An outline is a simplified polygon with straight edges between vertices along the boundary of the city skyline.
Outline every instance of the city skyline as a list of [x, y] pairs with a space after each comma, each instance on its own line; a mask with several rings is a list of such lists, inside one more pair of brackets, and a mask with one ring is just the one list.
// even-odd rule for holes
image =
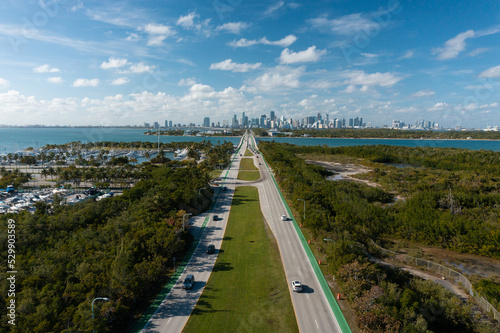
[[445, 128], [485, 128], [500, 124], [500, 47], [499, 2], [481, 0], [461, 7], [450, 1], [418, 3], [403, 1], [316, 2], [286, 1], [258, 2], [226, 1], [181, 3], [172, 1], [122, 1], [38, 0], [0, 3], [0, 123], [10, 125], [32, 124], [70, 126], [105, 126], [142, 124], [146, 119], [164, 124], [162, 118], [178, 123], [201, 122], [208, 115], [212, 122], [232, 125], [233, 115], [245, 112], [249, 118], [259, 118], [273, 110], [286, 118], [301, 119], [318, 113], [328, 114], [330, 118], [359, 117], [368, 118], [374, 127], [391, 126], [395, 119], [412, 124], [415, 119], [430, 119]]

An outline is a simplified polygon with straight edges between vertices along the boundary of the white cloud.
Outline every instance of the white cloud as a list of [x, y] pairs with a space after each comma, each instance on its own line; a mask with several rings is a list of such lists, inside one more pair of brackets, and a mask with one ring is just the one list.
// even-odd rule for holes
[[146, 24], [148, 25], [144, 26], [144, 31], [149, 34], [156, 35], [162, 35], [171, 36], [175, 34], [175, 30], [172, 29], [172, 27], [160, 24]]
[[109, 58], [107, 62], [106, 61], [102, 62], [101, 66], [99, 66], [103, 69], [107, 69], [120, 68], [129, 64], [128, 60], [124, 58], [120, 58], [110, 57]]
[[245, 63], [240, 64], [232, 62], [232, 59], [227, 59], [223, 61], [218, 63], [211, 64], [210, 69], [213, 70], [223, 70], [235, 72], [247, 72], [251, 70], [255, 70], [261, 66], [261, 63], [257, 63], [253, 64]]
[[367, 53], [362, 53], [360, 54], [367, 58], [375, 58], [379, 56], [377, 54]]
[[57, 84], [59, 84], [63, 82], [63, 79], [60, 77], [49, 77], [47, 80], [47, 82]]
[[197, 83], [195, 79], [196, 78], [189, 78], [185, 79], [181, 79], [178, 83], [179, 86], [191, 86]]
[[471, 57], [474, 57], [480, 54], [488, 51], [490, 49], [488, 48], [479, 48], [475, 49], [469, 53], [467, 54]]
[[87, 79], [79, 78], [73, 82], [73, 87], [97, 87], [99, 84], [99, 79]]
[[176, 35], [176, 30], [171, 27], [166, 25], [158, 24], [148, 24], [143, 28], [145, 32], [149, 34], [147, 45], [150, 46], [159, 46], [163, 45], [163, 41], [168, 38]]
[[43, 64], [45, 65], [42, 65], [33, 69], [34, 72], [37, 73], [53, 73], [61, 71], [57, 68], [51, 67], [47, 64]]
[[[368, 74], [361, 70], [355, 70], [351, 71], [345, 71], [342, 75], [349, 78], [343, 83], [349, 85], [354, 85], [356, 86], [361, 85], [362, 89], [366, 90], [368, 86], [375, 86], [388, 87], [392, 86], [398, 82], [403, 79], [403, 77], [399, 77], [394, 74], [389, 72], [383, 73], [378, 72], [376, 73]], [[348, 88], [352, 90], [352, 88]]]
[[217, 27], [216, 30], [219, 31], [226, 31], [230, 33], [236, 34], [240, 34], [241, 30], [248, 28], [248, 24], [243, 22], [229, 22], [227, 23], [226, 23]]
[[271, 15], [278, 10], [283, 7], [284, 3], [283, 1], [278, 1], [278, 2], [274, 4], [269, 7], [268, 8], [264, 13], [264, 15], [268, 16]]
[[333, 33], [343, 35], [351, 35], [357, 33], [361, 31], [366, 32], [372, 32], [376, 30], [376, 29], [380, 29], [380, 25], [365, 14], [360, 13], [356, 13], [333, 19], [329, 19], [325, 16], [320, 17], [308, 20], [308, 22], [312, 27], [317, 29], [321, 31]]
[[193, 31], [206, 37], [210, 37], [213, 33], [213, 27], [210, 23], [210, 19], [199, 20], [199, 15], [194, 12], [189, 13], [189, 14], [179, 17], [176, 23], [176, 25], [180, 26], [184, 29], [189, 31]]
[[199, 16], [193, 12], [187, 15], [183, 16], [180, 16], [177, 21], [176, 24], [186, 29], [190, 29], [194, 27], [194, 18]]
[[125, 84], [129, 82], [129, 79], [126, 77], [121, 77], [119, 78], [118, 78], [112, 81], [111, 85], [121, 85]]
[[155, 66], [146, 65], [142, 62], [139, 62], [141, 63], [131, 65], [130, 68], [130, 72], [140, 74], [140, 73], [151, 72], [154, 70]]
[[140, 39], [139, 35], [135, 33], [130, 33], [129, 36], [127, 36], [126, 40], [129, 41], [136, 41]]
[[300, 77], [304, 74], [305, 70], [304, 66], [297, 68], [291, 68], [284, 66], [279, 66], [268, 72], [267, 72], [253, 80], [249, 80], [241, 89], [252, 93], [264, 92], [268, 93], [273, 92], [281, 92], [300, 87]]
[[[500, 32], [500, 27], [497, 26], [489, 29], [480, 31], [468, 30], [459, 34], [453, 38], [445, 42], [444, 46], [440, 48], [436, 48], [432, 50], [432, 53], [438, 55], [438, 59], [442, 60], [456, 58], [461, 52], [465, 50], [466, 46], [466, 40], [470, 38], [477, 38], [490, 35], [495, 34]], [[473, 51], [468, 55], [474, 56], [486, 51], [486, 48], [480, 48]]]
[[262, 38], [258, 40], [248, 40], [244, 38], [241, 39], [237, 41], [235, 40], [227, 44], [233, 47], [247, 47], [259, 44], [270, 45], [274, 45], [283, 47], [287, 47], [294, 43], [297, 39], [297, 37], [293, 35], [289, 35], [277, 41], [270, 41], [265, 37]]
[[410, 97], [414, 97], [418, 98], [423, 97], [428, 97], [436, 94], [435, 93], [435, 92], [431, 90], [427, 89], [425, 90], [421, 90], [410, 95]]
[[447, 59], [456, 58], [459, 54], [461, 52], [466, 49], [466, 45], [465, 41], [469, 38], [474, 38], [475, 34], [473, 30], [468, 30], [445, 42], [444, 46], [440, 48], [436, 48], [432, 50], [433, 54], [438, 54], [438, 59], [443, 60]]
[[500, 66], [496, 66], [488, 69], [479, 74], [479, 77], [488, 78], [493, 78], [500, 77]]
[[450, 105], [444, 102], [441, 102], [437, 103], [432, 107], [427, 110], [429, 111], [442, 111], [447, 109], [451, 106]]
[[413, 58], [414, 54], [415, 53], [411, 50], [408, 50], [405, 54], [400, 57], [399, 59], [408, 59]]
[[282, 51], [280, 57], [280, 62], [284, 64], [288, 64], [302, 62], [315, 62], [319, 60], [322, 55], [326, 54], [326, 50], [316, 50], [316, 46], [312, 46], [307, 49], [303, 51], [295, 52], [291, 51], [287, 48]]
[[9, 81], [5, 80], [7, 79], [0, 78], [0, 87], [5, 87], [9, 85], [10, 84]]

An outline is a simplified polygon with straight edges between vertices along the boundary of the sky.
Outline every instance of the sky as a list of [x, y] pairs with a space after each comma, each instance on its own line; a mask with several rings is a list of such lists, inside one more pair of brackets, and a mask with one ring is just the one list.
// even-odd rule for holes
[[210, 117], [211, 122], [230, 120], [244, 112], [251, 119], [273, 111], [280, 117], [300, 119], [320, 113], [333, 119], [361, 117], [374, 126], [391, 125], [394, 119], [412, 124], [417, 120], [428, 120], [445, 127], [483, 128], [500, 124], [500, 1], [404, 0], [332, 0], [328, 1], [192, 0], [105, 1], [81, 0], [5, 0], [0, 2], [0, 124], [17, 125], [141, 125], [145, 122], [203, 123], [203, 117]]

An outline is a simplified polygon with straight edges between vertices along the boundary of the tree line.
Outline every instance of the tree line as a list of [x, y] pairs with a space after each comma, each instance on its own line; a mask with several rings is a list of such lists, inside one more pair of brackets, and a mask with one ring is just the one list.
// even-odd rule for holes
[[[465, 159], [461, 162], [466, 171], [447, 170], [448, 163], [439, 164], [441, 168], [397, 168], [380, 162], [395, 162], [396, 158], [407, 153], [408, 159], [397, 160], [405, 163], [423, 161], [435, 154], [434, 158], [460, 161], [458, 156], [466, 154], [459, 150], [441, 150], [439, 156], [433, 148], [417, 149], [413, 152], [408, 147], [342, 147], [334, 148], [323, 146], [308, 147], [272, 142], [259, 142], [259, 148], [272, 168], [276, 179], [302, 224], [310, 230], [315, 238], [334, 240], [316, 245], [326, 255], [328, 263], [327, 271], [340, 284], [357, 315], [357, 322], [363, 332], [495, 332], [491, 325], [476, 320], [471, 304], [464, 304], [456, 297], [429, 282], [420, 281], [407, 274], [369, 261], [369, 239], [401, 238], [454, 249], [460, 251], [497, 257], [500, 249], [498, 217], [499, 199], [495, 183], [497, 172], [483, 162], [491, 160], [494, 164], [499, 154], [491, 152], [470, 152], [481, 158], [474, 162], [474, 158]], [[392, 176], [400, 177], [399, 172], [404, 172], [408, 178], [400, 178], [394, 183], [409, 182], [404, 186], [410, 190], [408, 199], [394, 202], [394, 194], [384, 189], [372, 187], [356, 182], [326, 180], [331, 173], [322, 167], [306, 163], [305, 159], [313, 158], [334, 161], [339, 158], [364, 163], [374, 168], [366, 178], [388, 183]], [[451, 187], [455, 210], [450, 211], [449, 198], [449, 186], [454, 185], [454, 178], [463, 179], [466, 174], [472, 174], [473, 181]], [[420, 189], [419, 185], [424, 181], [428, 170], [435, 181]], [[480, 202], [485, 213], [484, 218], [479, 218], [474, 201]], [[299, 199], [306, 200], [307, 213], [304, 221], [302, 218], [303, 206]], [[471, 191], [465, 191], [472, 186], [477, 186], [477, 196]], [[484, 180], [483, 186], [475, 183], [475, 176]]]
[[[186, 212], [198, 213], [200, 208], [210, 207], [210, 198], [213, 193], [209, 185], [209, 171], [211, 162], [225, 163], [233, 147], [231, 143], [212, 148], [206, 162], [198, 164], [192, 162], [180, 164], [175, 161], [159, 164], [146, 163], [140, 170], [140, 180], [131, 188], [123, 191], [123, 195], [99, 201], [86, 201], [69, 206], [60, 205], [56, 197], [51, 210], [39, 208], [34, 214], [25, 212], [0, 216], [0, 245], [2, 253], [7, 253], [7, 221], [10, 217], [16, 221], [16, 302], [17, 320], [15, 328], [7, 325], [6, 311], [2, 315], [0, 330], [16, 332], [78, 332], [95, 330], [101, 332], [125, 332], [133, 325], [132, 319], [139, 309], [147, 305], [145, 300], [152, 298], [173, 272], [174, 256], [179, 263], [192, 242], [192, 236], [187, 232], [183, 232], [183, 217]], [[106, 297], [110, 300], [96, 302], [94, 311], [96, 320], [92, 321], [91, 304], [94, 297]], [[2, 290], [8, 290], [5, 270], [0, 273]], [[0, 306], [6, 309], [6, 295], [0, 299]], [[99, 169], [90, 169], [96, 174]]]

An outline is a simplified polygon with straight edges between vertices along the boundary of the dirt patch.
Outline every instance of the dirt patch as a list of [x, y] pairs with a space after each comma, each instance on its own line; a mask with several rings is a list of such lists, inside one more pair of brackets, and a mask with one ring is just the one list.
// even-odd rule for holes
[[487, 278], [500, 284], [500, 260], [472, 254], [458, 253], [451, 250], [438, 248], [436, 247], [424, 246], [417, 244], [411, 244], [403, 240], [390, 240], [394, 242], [398, 252], [420, 257], [424, 259], [454, 267], [454, 269], [466, 275], [476, 274], [482, 278]]
[[331, 171], [337, 174], [332, 177], [328, 179], [333, 180], [343, 180], [360, 182], [372, 187], [376, 187], [380, 188], [381, 186], [377, 183], [370, 181], [362, 179], [355, 178], [354, 175], [362, 173], [366, 173], [372, 171], [372, 169], [365, 166], [353, 164], [342, 164], [334, 162], [320, 161], [306, 160], [307, 163], [321, 166], [330, 171]]

